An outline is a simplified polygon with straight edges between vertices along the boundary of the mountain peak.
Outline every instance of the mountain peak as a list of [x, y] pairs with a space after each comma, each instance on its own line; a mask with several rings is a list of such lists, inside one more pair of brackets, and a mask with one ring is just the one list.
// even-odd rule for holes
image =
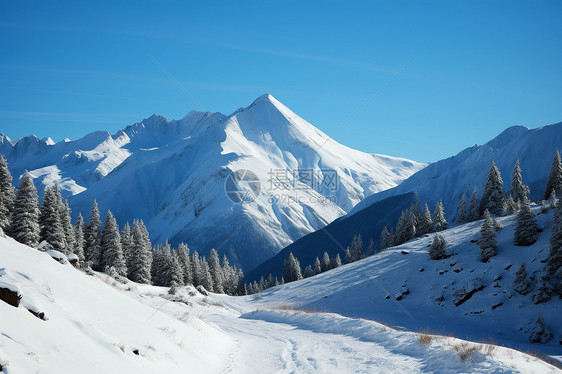
[[252, 102], [252, 104], [247, 108], [255, 107], [253, 106], [266, 104], [275, 105], [273, 106], [280, 104], [280, 102], [274, 97], [270, 94], [268, 93], [264, 93], [266, 94], [262, 95]]

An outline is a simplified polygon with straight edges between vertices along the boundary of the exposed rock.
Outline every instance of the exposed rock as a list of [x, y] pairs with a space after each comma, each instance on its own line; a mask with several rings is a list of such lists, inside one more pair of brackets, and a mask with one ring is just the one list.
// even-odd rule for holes
[[18, 307], [23, 296], [21, 290], [16, 286], [0, 281], [0, 299], [8, 304], [13, 306]]
[[61, 252], [54, 250], [48, 250], [44, 252], [46, 253], [52, 257], [53, 259], [62, 264], [68, 263], [67, 262], [67, 257]]
[[36, 249], [40, 251], [45, 252], [50, 250], [54, 250], [54, 248], [51, 244], [44, 240], [45, 241], [43, 241], [37, 245]]
[[500, 302], [492, 306], [492, 310], [494, 310], [500, 306], [503, 305], [503, 301], [500, 301]]
[[208, 293], [202, 285], [200, 285], [196, 287], [197, 291], [203, 295], [206, 296], [208, 296]]
[[44, 312], [38, 312], [31, 309], [28, 309], [29, 312], [38, 318], [42, 320], [45, 320], [45, 316]]
[[462, 287], [458, 289], [454, 292], [454, 302], [455, 306], [459, 306], [468, 300], [477, 292], [485, 288], [483, 282], [479, 279], [475, 279], [469, 281]]

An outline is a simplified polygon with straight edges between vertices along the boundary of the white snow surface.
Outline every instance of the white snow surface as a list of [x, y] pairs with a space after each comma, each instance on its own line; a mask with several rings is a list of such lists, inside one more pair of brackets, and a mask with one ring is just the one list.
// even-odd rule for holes
[[[182, 321], [181, 316], [175, 316], [157, 311], [158, 305], [145, 305], [135, 299], [150, 296], [139, 295], [135, 298], [120, 290], [108, 285], [115, 281], [103, 275], [89, 276], [68, 264], [62, 265], [45, 253], [20, 244], [9, 238], [0, 238], [0, 282], [17, 286], [23, 296], [20, 307], [16, 308], [0, 301], [0, 363], [5, 373], [152, 373], [157, 372], [176, 373], [189, 371], [201, 373], [218, 373], [223, 360], [233, 343], [228, 336], [193, 315], [189, 315], [189, 322]], [[41, 320], [26, 310], [26, 306], [31, 310], [45, 312], [45, 320]]]
[[[337, 143], [267, 93], [228, 117], [220, 113], [191, 112], [182, 119], [170, 121], [158, 114], [110, 135], [106, 132], [92, 133], [79, 140], [53, 144], [31, 136], [14, 141], [0, 134], [0, 153], [5, 153], [15, 180], [26, 168], [37, 181], [40, 195], [45, 186], [56, 183], [68, 198], [75, 217], [80, 211], [87, 218], [93, 201], [97, 199], [103, 217], [110, 208], [121, 225], [134, 219], [143, 219], [155, 243], [170, 239], [173, 245], [183, 241], [204, 254], [214, 247], [221, 253], [226, 253], [232, 262], [249, 271], [295, 240], [321, 228], [349, 211], [365, 197], [395, 186], [426, 165], [405, 159], [360, 152]], [[261, 192], [254, 202], [242, 205], [231, 201], [225, 192], [225, 181], [232, 171], [246, 168], [256, 174], [261, 184]], [[273, 185], [272, 172], [281, 171], [292, 184], [294, 171], [309, 172], [317, 173], [321, 170], [337, 171], [337, 184], [334, 191], [327, 188], [307, 188], [303, 183], [286, 189]]]
[[[205, 298], [191, 286], [181, 287], [176, 295], [169, 295], [166, 288], [142, 285], [96, 273], [92, 277], [68, 265], [62, 265], [44, 253], [22, 245], [9, 238], [0, 238], [0, 281], [17, 286], [24, 296], [18, 309], [0, 301], [0, 363], [6, 373], [40, 372], [121, 373], [186, 372], [209, 373], [546, 373], [560, 373], [559, 369], [535, 357], [510, 348], [490, 346], [435, 334], [426, 345], [420, 343], [420, 333], [405, 330], [424, 330], [472, 337], [475, 341], [488, 340], [555, 356], [561, 352], [557, 341], [544, 345], [525, 344], [528, 322], [540, 312], [557, 337], [560, 332], [560, 300], [553, 300], [535, 307], [524, 295], [510, 294], [510, 284], [519, 261], [527, 261], [530, 274], [540, 268], [544, 252], [539, 252], [549, 231], [549, 214], [540, 216], [539, 222], [547, 227], [536, 246], [516, 247], [508, 245], [513, 216], [501, 220], [505, 227], [499, 234], [500, 252], [487, 265], [478, 262], [474, 244], [468, 243], [477, 230], [478, 222], [456, 227], [444, 232], [453, 256], [444, 261], [431, 261], [427, 253], [428, 238], [419, 239], [358, 262], [300, 281], [272, 288], [258, 295], [239, 297], [211, 294]], [[451, 305], [451, 282], [463, 283], [480, 278], [486, 287], [459, 307]], [[405, 281], [410, 291], [400, 302], [384, 297], [401, 289]], [[446, 286], [443, 307], [434, 303], [433, 296]], [[40, 320], [25, 309], [25, 305], [35, 311], [45, 311], [45, 320]], [[505, 303], [493, 310], [490, 306], [499, 298]], [[457, 351], [472, 350], [462, 361]], [[499, 274], [498, 289], [490, 284]], [[504, 271], [506, 262], [514, 266]], [[480, 314], [464, 313], [482, 310]], [[458, 274], [454, 268], [464, 268]]]

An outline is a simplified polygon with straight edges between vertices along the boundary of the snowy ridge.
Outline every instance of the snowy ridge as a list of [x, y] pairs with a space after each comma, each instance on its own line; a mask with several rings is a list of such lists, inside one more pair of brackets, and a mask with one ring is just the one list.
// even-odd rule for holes
[[[182, 119], [170, 121], [157, 114], [110, 135], [106, 132], [96, 132], [76, 141], [62, 141], [54, 145], [31, 136], [15, 142], [1, 136], [0, 153], [5, 153], [15, 180], [27, 168], [36, 181], [40, 195], [46, 185], [57, 183], [68, 198], [75, 217], [80, 212], [87, 218], [93, 200], [97, 199], [103, 217], [110, 208], [121, 225], [136, 218], [143, 219], [156, 243], [169, 239], [173, 245], [183, 241], [204, 255], [214, 247], [222, 254], [226, 253], [233, 263], [249, 270], [274, 255], [284, 247], [303, 236], [319, 229], [346, 213], [367, 196], [395, 186], [426, 165], [404, 159], [360, 152], [339, 144], [294, 113], [271, 95], [267, 94], [229, 116], [218, 113], [191, 112]], [[293, 184], [293, 172], [329, 170], [338, 174], [335, 188], [292, 188], [288, 191], [272, 188], [272, 171], [279, 171], [286, 172]], [[225, 181], [232, 172], [241, 169], [249, 169], [258, 176], [262, 191], [255, 201], [242, 205], [231, 201], [225, 192]]]
[[431, 164], [418, 173], [413, 175], [398, 186], [373, 195], [365, 199], [354, 207], [352, 214], [375, 202], [380, 201], [390, 196], [394, 196], [410, 192], [417, 192], [421, 201], [426, 202], [432, 207], [438, 200], [442, 199], [449, 221], [455, 216], [458, 203], [463, 193], [469, 198], [474, 186], [482, 194], [484, 184], [491, 162], [494, 160], [502, 175], [504, 191], [509, 192], [511, 188], [511, 179], [515, 162], [519, 159], [523, 173], [523, 183], [530, 187], [532, 201], [543, 197], [550, 166], [556, 150], [562, 148], [562, 122], [557, 124], [530, 129], [522, 126], [514, 126], [507, 129], [495, 138], [483, 145], [470, 147], [451, 157]]

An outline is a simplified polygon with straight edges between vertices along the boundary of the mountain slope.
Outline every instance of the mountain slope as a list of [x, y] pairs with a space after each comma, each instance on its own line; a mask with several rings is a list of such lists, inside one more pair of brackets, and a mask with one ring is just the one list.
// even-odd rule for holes
[[[54, 373], [115, 373], [184, 372], [188, 368], [197, 372], [216, 373], [221, 366], [233, 344], [228, 336], [193, 315], [183, 321], [135, 299], [109, 285], [113, 280], [105, 278], [108, 284], [94, 276], [89, 276], [67, 264], [60, 264], [47, 254], [21, 244], [10, 238], [0, 237], [0, 287], [18, 288], [23, 296], [20, 306], [16, 308], [0, 300], [0, 365], [2, 373], [27, 373], [31, 372]], [[25, 308], [44, 313], [44, 320], [37, 318]], [[160, 307], [165, 300], [160, 299]]]
[[[87, 218], [93, 199], [97, 199], [103, 216], [110, 208], [121, 225], [138, 217], [144, 220], [154, 241], [161, 242], [168, 239], [174, 244], [183, 241], [205, 255], [213, 247], [229, 256], [232, 262], [248, 270], [274, 255], [282, 248], [303, 236], [319, 229], [349, 211], [365, 197], [394, 186], [425, 166], [410, 160], [360, 152], [338, 144], [267, 93], [228, 117], [218, 113], [192, 112], [181, 120], [169, 121], [158, 114], [113, 134], [97, 132], [76, 141], [64, 141], [53, 145], [51, 140], [40, 140], [32, 136], [13, 141], [5, 136], [0, 137], [0, 149], [7, 157], [13, 174], [18, 176], [27, 168], [39, 184], [39, 190], [52, 183], [58, 183], [69, 198], [74, 215], [81, 211]], [[260, 192], [255, 200], [244, 204], [232, 200], [225, 191], [225, 182], [236, 170], [250, 170], [260, 183]]]
[[[498, 219], [503, 227], [497, 235], [498, 254], [487, 263], [482, 263], [480, 259], [480, 248], [473, 242], [478, 239], [482, 220], [455, 226], [441, 233], [446, 239], [446, 251], [452, 256], [443, 260], [431, 260], [427, 251], [434, 235], [428, 235], [389, 249], [359, 261], [298, 281], [265, 290], [256, 301], [257, 309], [264, 309], [286, 305], [299, 309], [337, 313], [347, 317], [372, 319], [391, 326], [398, 326], [415, 331], [431, 331], [474, 341], [491, 341], [504, 346], [550, 355], [562, 361], [559, 341], [562, 337], [562, 326], [559, 321], [562, 310], [562, 299], [555, 296], [550, 300], [540, 304], [533, 304], [530, 293], [524, 296], [514, 291], [512, 284], [516, 273], [522, 263], [526, 264], [532, 291], [536, 285], [540, 272], [544, 269], [552, 227], [553, 211], [536, 216], [538, 223], [543, 229], [536, 244], [526, 247], [518, 247], [513, 244], [513, 237], [516, 215]], [[553, 339], [546, 344], [531, 344], [528, 339], [533, 323], [539, 315], [543, 317], [546, 324], [552, 331]], [[455, 299], [461, 300], [473, 289], [477, 290], [456, 307]], [[533, 211], [537, 215], [541, 208], [534, 206]]]
[[[191, 286], [181, 287], [171, 296], [166, 288], [137, 284], [123, 279], [115, 280], [104, 274], [94, 273], [90, 276], [68, 264], [59, 264], [47, 254], [20, 244], [8, 238], [0, 237], [0, 256], [3, 261], [0, 271], [0, 288], [18, 289], [23, 296], [20, 306], [16, 308], [0, 300], [0, 373], [36, 372], [47, 373], [152, 373], [156, 372], [177, 373], [250, 373], [297, 372], [301, 373], [418, 372], [447, 373], [488, 372], [555, 373], [558, 369], [534, 357], [514, 350], [464, 341], [451, 337], [425, 335], [430, 341], [422, 341], [419, 334], [389, 327], [373, 321], [351, 318], [331, 313], [313, 313], [290, 310], [278, 306], [310, 301], [311, 293], [291, 292], [301, 281], [271, 289], [262, 296], [233, 297], [211, 294], [204, 297]], [[321, 289], [318, 284], [311, 286], [323, 296], [335, 286], [328, 280]], [[43, 321], [30, 313], [27, 309], [45, 312]], [[469, 352], [466, 360], [460, 357], [464, 349]], [[368, 298], [360, 301], [368, 306]]]
[[281, 280], [283, 264], [291, 252], [298, 258], [303, 268], [309, 265], [313, 265], [317, 256], [320, 260], [324, 252], [328, 253], [331, 258], [339, 254], [343, 262], [345, 249], [349, 246], [354, 236], [361, 234], [366, 251], [371, 237], [376, 244], [379, 238], [379, 234], [385, 226], [393, 226], [398, 219], [402, 210], [407, 209], [415, 202], [417, 197], [414, 192], [403, 195], [394, 196], [372, 204], [355, 214], [341, 217], [324, 228], [305, 236], [291, 244], [247, 274], [245, 278], [249, 281], [258, 281], [262, 275], [266, 279], [270, 273]]

